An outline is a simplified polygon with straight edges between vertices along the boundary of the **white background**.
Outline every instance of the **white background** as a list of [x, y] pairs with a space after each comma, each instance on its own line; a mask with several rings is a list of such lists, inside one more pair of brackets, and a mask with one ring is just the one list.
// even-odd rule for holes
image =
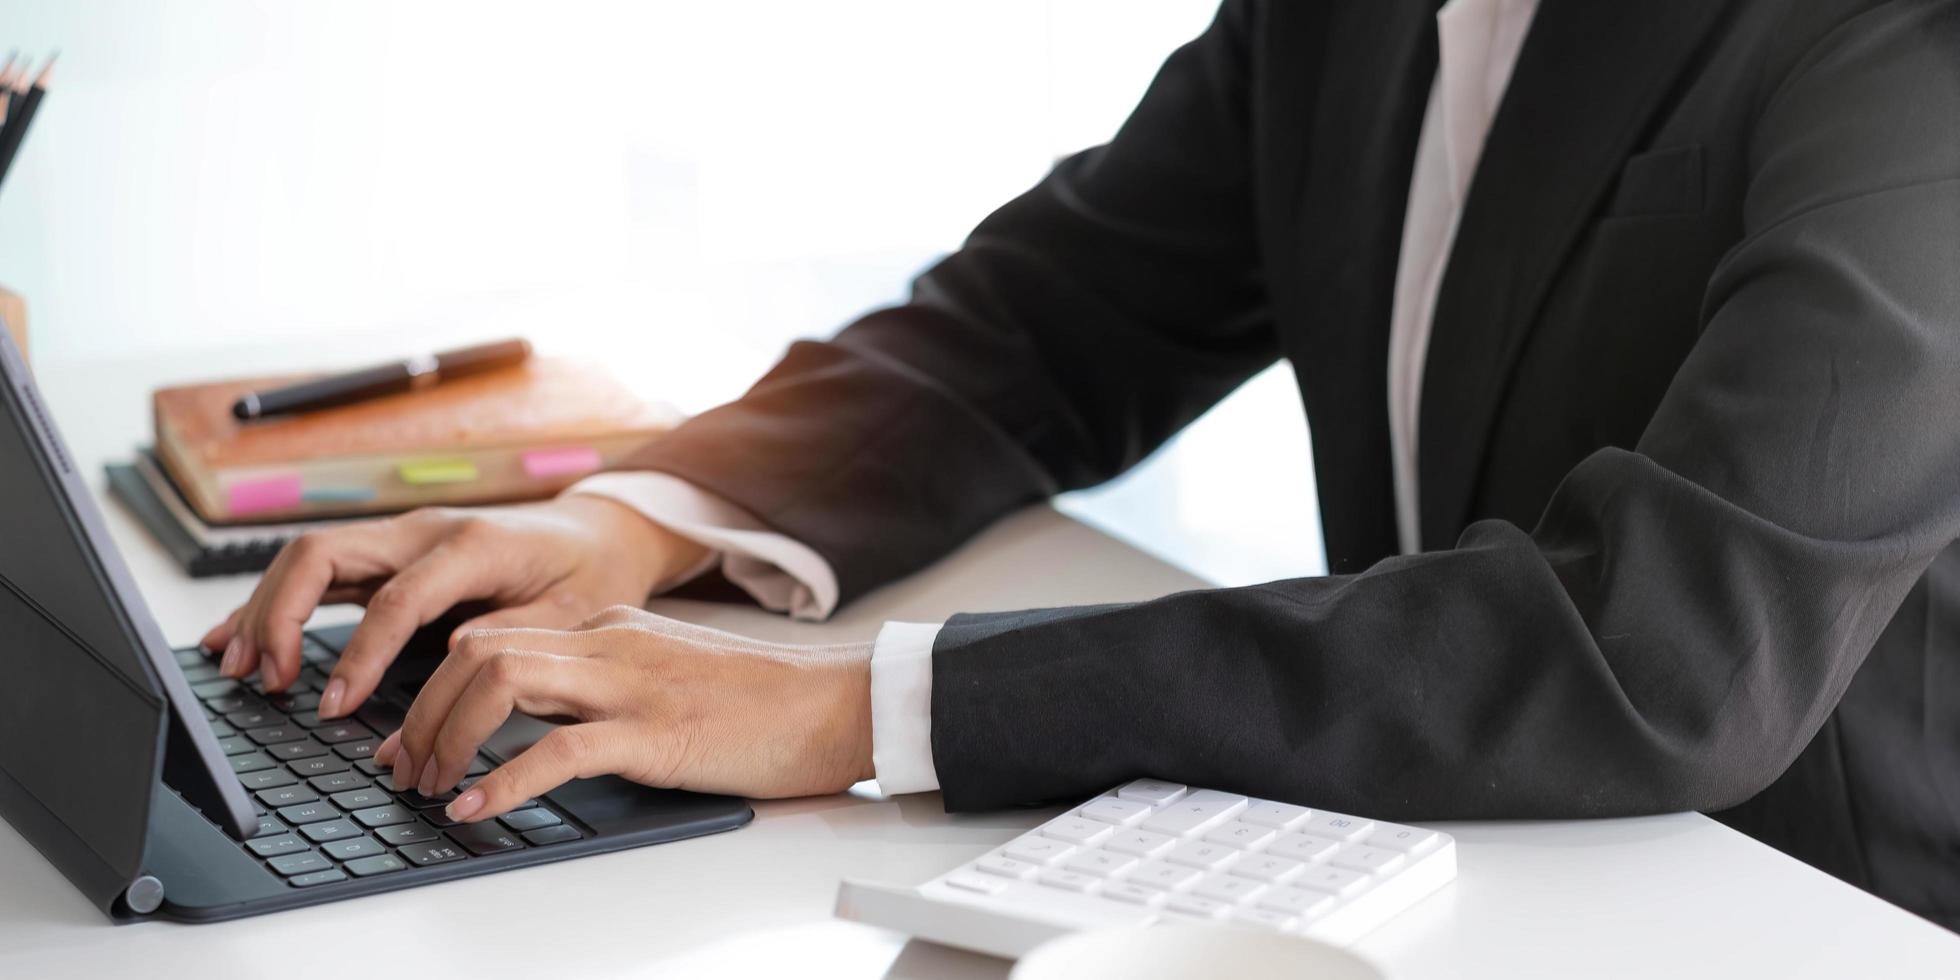
[[[0, 282], [29, 298], [36, 358], [46, 363], [201, 352], [212, 376], [277, 358], [277, 348], [323, 337], [382, 358], [450, 342], [524, 333], [547, 349], [607, 358], [642, 388], [693, 411], [737, 395], [796, 336], [823, 336], [865, 309], [902, 299], [908, 278], [1065, 153], [1108, 139], [1168, 52], [1205, 27], [1215, 0], [766, 0], [744, 3], [251, 3], [234, 0], [79, 2], [0, 0], [0, 47], [62, 52], [54, 87], [0, 196]], [[1306, 429], [1285, 367], [1264, 374], [1125, 482], [1066, 501], [1069, 509], [1225, 584], [1320, 573], [1324, 567]]]

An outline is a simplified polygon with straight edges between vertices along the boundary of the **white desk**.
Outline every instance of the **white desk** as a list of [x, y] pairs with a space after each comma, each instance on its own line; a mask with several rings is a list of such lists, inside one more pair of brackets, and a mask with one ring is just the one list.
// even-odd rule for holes
[[[309, 966], [301, 951], [328, 935], [342, 937], [333, 968], [396, 977], [678, 976], [999, 977], [1008, 964], [830, 918], [835, 885], [843, 875], [919, 882], [1036, 824], [1053, 810], [948, 817], [935, 794], [884, 800], [868, 784], [846, 796], [758, 804], [755, 823], [737, 832], [218, 925], [188, 926], [159, 922], [113, 928], [10, 828], [0, 823], [0, 977], [251, 977]], [[1734, 976], [1813, 977], [1960, 976], [1960, 938], [1768, 849], [1697, 814], [1567, 823], [1442, 825], [1460, 841], [1460, 879], [1361, 943], [1357, 949], [1397, 977]], [[885, 617], [932, 618], [956, 611], [1145, 597], [1203, 583], [1044, 507], [1005, 520], [959, 553], [919, 576], [862, 600], [823, 626], [796, 624], [747, 609], [657, 602], [664, 613], [774, 637], [867, 637]], [[249, 591], [246, 579], [188, 581], [113, 504], [106, 507], [112, 528], [170, 641], [189, 643]], [[136, 365], [107, 365], [85, 372], [50, 371], [42, 380], [76, 455], [94, 467], [141, 437], [140, 395], [122, 398], [130, 411], [78, 411], [82, 374], [97, 394], [151, 383]]]

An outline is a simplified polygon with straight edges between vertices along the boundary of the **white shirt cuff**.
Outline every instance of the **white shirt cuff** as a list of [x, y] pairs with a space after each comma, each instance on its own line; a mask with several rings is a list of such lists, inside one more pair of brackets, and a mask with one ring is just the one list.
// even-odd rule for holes
[[833, 613], [839, 597], [835, 572], [825, 559], [806, 545], [770, 529], [736, 505], [669, 474], [650, 472], [606, 472], [583, 480], [565, 491], [605, 497], [625, 505], [677, 534], [715, 550], [713, 554], [681, 581], [698, 576], [719, 563], [724, 575], [764, 607], [802, 620], [821, 620]]
[[888, 795], [935, 791], [940, 788], [933, 757], [931, 736], [932, 648], [942, 624], [921, 624], [892, 621], [885, 623], [874, 644], [870, 675], [874, 771], [881, 790]]

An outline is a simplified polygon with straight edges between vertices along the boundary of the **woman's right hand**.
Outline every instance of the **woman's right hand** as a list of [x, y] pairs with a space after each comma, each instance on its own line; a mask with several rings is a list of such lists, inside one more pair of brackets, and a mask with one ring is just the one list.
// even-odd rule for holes
[[207, 650], [224, 652], [220, 670], [226, 677], [243, 678], [258, 669], [268, 690], [284, 690], [300, 672], [301, 629], [319, 605], [338, 602], [362, 603], [367, 608], [320, 698], [319, 715], [338, 718], [364, 702], [411, 634], [461, 602], [485, 601], [497, 608], [460, 626], [450, 640], [478, 628], [529, 627], [564, 630], [613, 605], [641, 605], [654, 592], [668, 587], [707, 557], [707, 550], [607, 498], [574, 494], [537, 504], [481, 509], [432, 509], [310, 533], [289, 543], [276, 558], [248, 601], [202, 639]]

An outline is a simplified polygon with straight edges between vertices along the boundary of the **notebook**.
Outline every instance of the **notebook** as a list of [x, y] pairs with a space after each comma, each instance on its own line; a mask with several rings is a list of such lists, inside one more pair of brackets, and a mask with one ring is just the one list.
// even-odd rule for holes
[[233, 417], [230, 406], [243, 393], [298, 381], [294, 377], [246, 379], [160, 389], [153, 398], [156, 456], [189, 507], [206, 524], [274, 523], [397, 512], [423, 506], [458, 506], [546, 498], [590, 473], [610, 466], [672, 427], [680, 417], [673, 409], [639, 399], [601, 368], [576, 362], [533, 357], [519, 366], [455, 380], [416, 391], [301, 415], [244, 423]]
[[105, 471], [110, 493], [143, 525], [190, 577], [197, 578], [264, 571], [285, 544], [302, 533], [349, 522], [360, 518], [325, 519], [281, 524], [265, 523], [215, 527], [201, 520], [167, 477], [152, 452], [142, 449], [133, 462], [106, 464]]

